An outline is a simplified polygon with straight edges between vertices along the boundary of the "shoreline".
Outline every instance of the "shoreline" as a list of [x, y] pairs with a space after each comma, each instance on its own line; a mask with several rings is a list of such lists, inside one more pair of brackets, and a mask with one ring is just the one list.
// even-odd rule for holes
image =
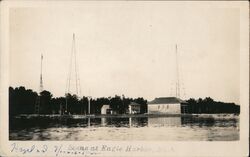
[[33, 114], [24, 114], [13, 116], [9, 116], [11, 119], [11, 117], [18, 118], [36, 118], [40, 117], [40, 118], [44, 117], [55, 118], [71, 118], [75, 119], [96, 118], [143, 118], [147, 117], [151, 118], [164, 117], [194, 117], [213, 118], [219, 117], [223, 118], [224, 117], [238, 116], [241, 114], [229, 113], [216, 113], [214, 114], [117, 114], [113, 115], [109, 114], [103, 115], [105, 114], [91, 115], [63, 115], [57, 114], [45, 115], [39, 114], [41, 115]]

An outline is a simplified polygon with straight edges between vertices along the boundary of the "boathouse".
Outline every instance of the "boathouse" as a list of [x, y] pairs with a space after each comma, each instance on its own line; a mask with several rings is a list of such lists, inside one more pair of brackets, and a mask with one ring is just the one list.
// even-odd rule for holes
[[184, 101], [178, 98], [174, 97], [158, 97], [160, 98], [155, 98], [155, 99], [149, 102], [148, 103], [148, 113], [151, 114], [177, 114], [186, 113], [186, 109], [187, 103]]

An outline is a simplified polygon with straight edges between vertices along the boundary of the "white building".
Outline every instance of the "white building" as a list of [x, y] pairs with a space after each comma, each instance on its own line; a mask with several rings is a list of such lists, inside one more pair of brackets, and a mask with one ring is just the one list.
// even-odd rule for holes
[[148, 113], [151, 114], [178, 114], [185, 113], [186, 107], [186, 102], [178, 98], [174, 97], [158, 97], [160, 98], [156, 98], [152, 101], [148, 102]]
[[111, 114], [110, 111], [111, 113], [110, 105], [103, 105], [101, 109], [101, 114]]

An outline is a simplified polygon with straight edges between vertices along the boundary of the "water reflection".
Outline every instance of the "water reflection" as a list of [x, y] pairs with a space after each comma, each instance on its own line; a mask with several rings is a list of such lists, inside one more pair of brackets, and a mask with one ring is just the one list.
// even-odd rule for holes
[[182, 118], [180, 117], [154, 117], [150, 118], [149, 116], [148, 121], [148, 126], [156, 127], [171, 126], [180, 126], [182, 123]]
[[112, 117], [92, 118], [79, 118], [81, 119], [58, 117], [35, 117], [29, 118], [23, 117], [20, 117], [16, 118], [11, 118], [10, 121], [10, 129], [13, 130], [17, 130], [29, 128], [42, 128], [44, 129], [52, 127], [65, 127], [69, 128], [76, 127], [124, 127], [142, 127], [147, 126], [148, 121], [148, 117], [138, 117], [140, 118], [134, 117], [125, 117], [127, 118], [119, 117]]
[[208, 126], [212, 127], [213, 126], [226, 127], [228, 126], [237, 127], [238, 121], [238, 117], [227, 117], [217, 118], [210, 116], [205, 117], [199, 116], [180, 116], [176, 117], [102, 117], [98, 118], [90, 117], [86, 118], [62, 117], [29, 117], [31, 118], [23, 117], [15, 117], [10, 119], [10, 130], [17, 130], [31, 128], [42, 128], [44, 129], [52, 127], [65, 127], [69, 128], [74, 127], [92, 127], [90, 126], [99, 127], [143, 127], [147, 126], [152, 127], [175, 126], [179, 127], [182, 126]]
[[225, 116], [217, 117], [210, 116], [204, 117], [195, 116], [191, 116], [189, 117], [181, 117], [181, 125], [184, 126], [194, 126], [205, 127], [203, 126], [210, 127], [239, 127], [239, 121], [238, 117], [223, 117]]
[[[210, 130], [215, 129], [222, 137], [216, 137], [216, 139], [227, 139], [223, 133], [228, 133], [227, 137], [233, 134], [236, 140], [239, 136], [239, 120], [238, 116], [232, 115], [201, 115], [194, 115], [192, 116], [171, 116], [163, 117], [165, 116], [158, 117], [156, 116], [152, 117], [148, 116], [136, 117], [97, 117], [76, 117], [46, 116], [41, 117], [33, 116], [22, 116], [10, 118], [9, 123], [10, 140], [58, 140], [60, 136], [64, 136], [64, 140], [71, 139], [78, 140], [91, 139], [87, 132], [83, 135], [80, 134], [82, 129], [92, 129], [87, 131], [97, 132], [101, 130], [108, 133], [113, 132], [111, 139], [115, 139], [119, 136], [125, 136], [121, 139], [126, 139], [128, 135], [131, 137], [145, 139], [143, 132], [149, 131], [149, 128], [159, 128], [155, 131], [161, 131], [168, 130], [168, 134], [164, 134], [166, 137], [161, 137], [162, 139], [166, 138], [172, 129], [174, 129], [172, 136], [174, 140], [178, 140], [180, 137], [193, 139], [193, 133], [195, 131], [196, 135], [200, 133], [200, 137], [205, 137], [206, 140], [214, 140], [214, 135], [215, 131]], [[188, 129], [184, 131], [188, 134], [184, 137], [178, 135], [178, 131], [182, 132], [183, 128]], [[93, 132], [93, 140], [105, 139], [104, 135], [98, 135], [98, 139]], [[132, 128], [140, 128], [140, 132], [131, 131]], [[122, 133], [119, 129], [111, 130], [115, 128], [119, 128], [123, 129]], [[157, 137], [152, 137], [153, 139], [158, 140]], [[124, 133], [124, 135], [119, 134]]]

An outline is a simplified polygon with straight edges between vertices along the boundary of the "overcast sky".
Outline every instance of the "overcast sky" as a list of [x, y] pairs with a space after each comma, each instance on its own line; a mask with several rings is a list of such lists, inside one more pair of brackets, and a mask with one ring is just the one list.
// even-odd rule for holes
[[72, 34], [76, 33], [76, 49], [81, 87], [81, 95], [90, 95], [94, 97], [121, 95], [123, 94], [127, 97], [143, 97], [149, 100], [162, 96], [172, 96], [175, 88], [175, 44], [178, 44], [181, 90], [182, 98], [212, 97], [216, 100], [239, 103], [239, 70], [240, 66], [239, 59], [240, 48], [239, 33], [239, 10], [228, 8], [216, 8], [212, 6], [198, 7], [184, 3], [178, 6], [165, 2], [156, 3], [150, 2], [114, 2], [100, 3], [86, 2], [85, 5], [72, 8], [47, 7], [39, 8], [14, 8], [10, 10], [10, 85], [15, 87], [22, 86], [38, 91], [39, 87], [40, 59], [40, 54], [44, 53], [43, 72], [44, 89], [51, 91], [54, 96], [61, 96], [65, 94], [72, 42]]

